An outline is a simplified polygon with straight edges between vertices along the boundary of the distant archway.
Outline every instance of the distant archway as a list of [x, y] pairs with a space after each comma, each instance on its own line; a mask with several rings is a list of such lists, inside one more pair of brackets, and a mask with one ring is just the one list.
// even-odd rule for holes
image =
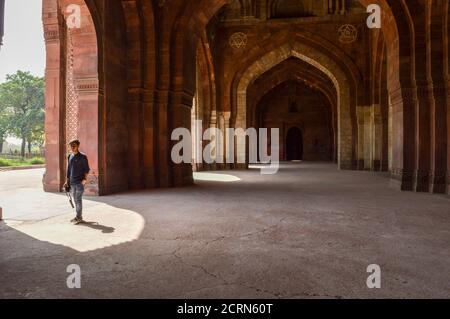
[[303, 135], [301, 131], [298, 127], [291, 127], [288, 131], [286, 137], [286, 160], [291, 161], [296, 161], [303, 160]]
[[[334, 85], [338, 93], [337, 110], [337, 156], [340, 169], [351, 169], [354, 155], [355, 137], [353, 133], [355, 126], [354, 120], [352, 116], [351, 94], [350, 84], [352, 80], [339, 63], [332, 59], [325, 53], [318, 50], [307, 44], [296, 41], [292, 41], [276, 48], [263, 56], [247, 68], [240, 78], [237, 79], [237, 84], [235, 101], [236, 105], [236, 114], [235, 127], [247, 129], [247, 90], [250, 84], [254, 82], [257, 78], [267, 71], [290, 58], [297, 58], [311, 65], [326, 74]], [[237, 158], [239, 163], [244, 163], [246, 160], [245, 145], [242, 145], [242, 138], [237, 142]]]

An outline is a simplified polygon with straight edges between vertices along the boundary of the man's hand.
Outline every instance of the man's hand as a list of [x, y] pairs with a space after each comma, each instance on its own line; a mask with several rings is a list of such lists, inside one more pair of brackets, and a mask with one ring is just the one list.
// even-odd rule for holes
[[64, 190], [68, 191], [66, 192], [70, 191], [70, 181], [68, 180], [67, 179], [63, 186]]
[[85, 186], [86, 186], [87, 182], [87, 180], [85, 179], [83, 180], [82, 181], [82, 185]]

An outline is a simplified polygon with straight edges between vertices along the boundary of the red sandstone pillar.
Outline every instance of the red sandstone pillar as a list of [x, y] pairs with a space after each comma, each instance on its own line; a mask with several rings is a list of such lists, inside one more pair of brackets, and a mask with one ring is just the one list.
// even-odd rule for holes
[[168, 115], [169, 92], [166, 90], [157, 90], [155, 98], [155, 104], [157, 111], [157, 135], [158, 147], [156, 151], [158, 155], [157, 169], [158, 179], [158, 187], [167, 187], [171, 186], [170, 157], [170, 139], [171, 135], [170, 131]]
[[427, 8], [431, 10], [429, 18], [430, 22], [429, 26], [430, 30], [429, 34], [430, 52], [431, 56], [430, 59], [431, 65], [430, 69], [433, 81], [432, 92], [434, 99], [431, 111], [431, 126], [432, 130], [431, 157], [431, 162], [433, 174], [431, 180], [431, 191], [434, 193], [446, 193], [447, 185], [447, 175], [450, 168], [447, 167], [448, 156], [447, 152], [449, 145], [449, 137], [447, 136], [448, 122], [447, 124], [449, 98], [448, 100], [448, 89], [446, 86], [448, 75], [448, 71], [445, 65], [448, 58], [448, 52], [445, 48], [448, 44], [445, 26], [448, 22], [448, 0], [440, 5], [434, 2]]
[[143, 104], [143, 119], [144, 123], [143, 142], [143, 163], [144, 169], [143, 176], [144, 184], [145, 188], [152, 188], [156, 186], [155, 165], [156, 161], [155, 158], [156, 154], [155, 139], [155, 127], [154, 104], [154, 93], [147, 90], [144, 90], [141, 97]]
[[418, 145], [416, 149], [416, 157], [417, 167], [415, 173], [415, 190], [419, 192], [429, 192], [431, 179], [430, 173], [431, 169], [431, 144], [432, 140], [431, 135], [431, 107], [434, 103], [433, 99], [432, 86], [428, 81], [419, 81], [417, 90], [416, 117], [416, 138]]
[[414, 187], [413, 178], [415, 167], [415, 150], [416, 146], [415, 135], [415, 106], [416, 102], [415, 93], [415, 89], [403, 87], [399, 86], [391, 91], [392, 115], [392, 146], [393, 150], [392, 161], [392, 177], [400, 183], [400, 188], [405, 191], [413, 191]]
[[433, 173], [431, 180], [431, 191], [434, 193], [446, 193], [446, 180], [448, 171], [447, 166], [447, 159], [448, 137], [446, 136], [447, 132], [447, 106], [448, 108], [447, 89], [443, 86], [439, 84], [433, 88], [435, 102], [432, 111], [432, 134], [433, 138], [432, 149], [432, 157], [431, 155]]
[[58, 16], [58, 5], [56, 0], [43, 0], [43, 15], [44, 33], [46, 49], [46, 71], [45, 80], [46, 84], [45, 95], [45, 146], [46, 168], [43, 180], [44, 190], [48, 192], [60, 192], [65, 179], [65, 140], [64, 133], [65, 115], [63, 106], [65, 102], [64, 72], [65, 68], [65, 64], [62, 58], [63, 55], [61, 43], [63, 34], [60, 32], [62, 24], [61, 17]]
[[381, 171], [389, 171], [389, 93], [387, 87], [387, 72], [386, 68], [387, 66], [385, 60], [383, 63], [381, 75], [382, 77], [381, 82], [380, 99], [379, 97], [382, 122], [382, 148], [381, 163], [380, 167]]
[[101, 191], [99, 181], [100, 177], [99, 164], [99, 135], [98, 100], [98, 79], [94, 78], [79, 78], [75, 80], [78, 96], [78, 105], [79, 113], [78, 138], [81, 143], [81, 151], [85, 153], [88, 157], [91, 170], [88, 179], [88, 185], [86, 189], [86, 193], [92, 195], [100, 195]]
[[101, 178], [99, 169], [100, 165], [99, 160], [99, 91], [98, 68], [98, 58], [97, 39], [95, 27], [92, 21], [89, 10], [83, 0], [70, 0], [70, 4], [74, 3], [80, 5], [82, 18], [81, 29], [70, 29], [73, 46], [73, 79], [78, 98], [78, 127], [77, 136], [81, 143], [80, 150], [85, 153], [88, 157], [91, 170], [88, 179], [88, 185], [86, 189], [86, 193], [92, 195], [100, 195], [101, 191], [100, 186], [100, 182]]
[[[194, 94], [184, 91], [180, 92], [171, 92], [170, 105], [170, 130], [167, 137], [171, 137], [172, 130], [179, 128], [184, 128], [191, 129], [191, 113]], [[176, 187], [179, 187], [189, 185], [193, 183], [192, 163], [188, 163], [174, 164], [170, 157], [172, 147], [178, 142], [171, 141], [169, 150], [168, 151], [168, 156], [170, 161], [170, 165], [172, 169], [172, 177], [171, 184]]]
[[142, 104], [142, 88], [128, 88], [128, 106], [127, 110], [128, 116], [128, 160], [130, 164], [128, 169], [129, 187], [131, 189], [141, 189], [143, 186], [143, 172], [142, 157], [143, 127]]

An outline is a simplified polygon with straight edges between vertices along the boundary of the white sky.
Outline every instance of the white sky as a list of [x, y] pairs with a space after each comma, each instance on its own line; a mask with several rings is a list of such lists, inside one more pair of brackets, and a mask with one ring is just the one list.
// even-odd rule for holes
[[0, 48], [0, 84], [6, 80], [6, 74], [12, 74], [19, 70], [31, 72], [34, 76], [44, 76], [45, 68], [45, 50], [42, 21], [42, 0], [6, 0], [5, 7], [5, 35], [3, 41], [4, 45]]
[[[7, 74], [12, 74], [19, 70], [31, 72], [34, 76], [44, 76], [45, 70], [45, 47], [43, 34], [42, 15], [42, 0], [6, 0], [5, 7], [5, 35], [3, 39], [4, 44], [0, 49], [0, 83], [4, 83]], [[19, 144], [21, 140], [14, 138], [7, 138], [7, 141], [14, 144]]]

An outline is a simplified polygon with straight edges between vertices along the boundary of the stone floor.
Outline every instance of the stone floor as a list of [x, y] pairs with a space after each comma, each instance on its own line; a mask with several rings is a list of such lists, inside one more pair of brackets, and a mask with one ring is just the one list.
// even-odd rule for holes
[[[69, 224], [72, 214], [65, 195], [43, 193], [40, 187], [43, 170], [0, 172], [0, 202], [5, 220], [0, 223], [0, 298], [22, 297], [29, 298], [267, 298], [375, 298], [390, 297], [411, 298], [450, 297], [450, 198], [446, 196], [400, 192], [391, 186], [386, 176], [369, 172], [339, 171], [332, 164], [284, 164], [276, 176], [260, 175], [258, 169], [196, 174], [196, 185], [188, 188], [135, 192], [101, 198], [86, 198], [85, 219], [91, 223], [78, 226]], [[67, 265], [78, 264], [82, 272], [82, 289], [71, 290], [66, 287]], [[382, 271], [382, 288], [373, 290], [366, 287], [368, 264], [379, 264]]]

